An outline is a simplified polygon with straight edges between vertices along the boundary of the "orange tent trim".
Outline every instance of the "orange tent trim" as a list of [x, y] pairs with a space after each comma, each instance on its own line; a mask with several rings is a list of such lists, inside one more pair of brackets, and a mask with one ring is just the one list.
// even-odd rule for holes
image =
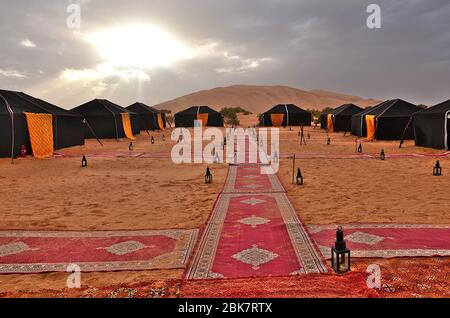
[[197, 115], [197, 119], [198, 121], [202, 121], [202, 125], [203, 127], [207, 126], [209, 117], [209, 114], [207, 113], [198, 113]]
[[277, 127], [282, 126], [284, 119], [285, 114], [271, 114], [271, 116], [272, 126]]
[[135, 138], [133, 134], [131, 125], [130, 114], [128, 113], [122, 113], [122, 120], [124, 132], [127, 138], [128, 138], [131, 140], [135, 140]]
[[29, 134], [30, 141], [34, 157], [41, 159], [51, 157], [53, 154], [54, 147], [53, 132], [53, 118], [52, 114], [38, 113], [25, 113]]
[[328, 133], [333, 133], [334, 131], [333, 115], [332, 114], [328, 114], [327, 120], [328, 119], [327, 125], [327, 129]]
[[163, 114], [159, 113], [158, 112], [157, 117], [158, 126], [160, 130], [164, 130], [163, 119], [162, 120], [162, 115]]
[[367, 135], [367, 140], [369, 141], [373, 141], [375, 138], [375, 132], [376, 128], [375, 121], [375, 116], [373, 115], [368, 115], [364, 116], [366, 117]]

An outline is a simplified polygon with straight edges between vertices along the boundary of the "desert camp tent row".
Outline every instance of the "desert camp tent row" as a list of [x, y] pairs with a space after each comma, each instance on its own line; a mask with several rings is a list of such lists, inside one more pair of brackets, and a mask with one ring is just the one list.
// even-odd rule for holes
[[357, 105], [351, 104], [345, 104], [338, 107], [328, 114], [322, 114], [321, 119], [321, 128], [327, 129], [330, 132], [351, 132], [351, 127], [352, 119], [353, 115], [360, 113], [363, 109]]
[[126, 108], [127, 110], [137, 114], [138, 119], [138, 123], [141, 131], [145, 131], [162, 130], [166, 127], [166, 117], [164, 113], [154, 108], [142, 103], [138, 102], [131, 105]]
[[415, 140], [415, 145], [418, 146], [440, 149], [444, 149], [448, 150], [450, 146], [450, 99], [444, 102], [418, 112], [413, 115], [413, 121]]
[[222, 115], [218, 112], [207, 106], [193, 106], [189, 108], [175, 114], [175, 126], [183, 128], [191, 127], [195, 127], [195, 120], [202, 121], [202, 126], [215, 127], [224, 127], [224, 119]]
[[0, 90], [0, 127], [1, 131], [0, 140], [0, 157], [9, 157], [13, 158], [20, 154], [22, 145], [24, 146], [28, 154], [33, 153], [35, 157], [44, 158], [53, 155], [54, 149], [59, 149], [84, 144], [83, 121], [82, 117], [39, 99], [35, 98], [24, 93], [4, 90]]
[[368, 140], [399, 140], [403, 139], [408, 140], [414, 139], [414, 131], [412, 125], [409, 124], [414, 113], [415, 113], [423, 109], [420, 107], [400, 99], [386, 101], [368, 110], [362, 112], [353, 116], [352, 121], [352, 134], [353, 134], [359, 137], [367, 137]]
[[103, 139], [112, 138], [110, 139], [128, 138], [133, 139], [133, 135], [141, 133], [140, 132], [139, 118], [137, 114], [104, 99], [95, 99], [71, 110], [71, 112], [82, 115], [85, 121], [85, 139], [96, 138]]
[[320, 118], [321, 128], [330, 131], [347, 131], [344, 127], [350, 123], [352, 136], [365, 137], [369, 140], [415, 140], [415, 145], [425, 147], [448, 150], [450, 146], [450, 100], [441, 103], [426, 109], [424, 109], [400, 99], [385, 101], [375, 106], [363, 110], [359, 107], [351, 104], [342, 105], [329, 113], [323, 113]]
[[272, 126], [277, 127], [284, 126], [311, 126], [311, 120], [312, 116], [310, 112], [308, 112], [292, 104], [278, 104], [266, 112], [262, 114], [259, 119], [261, 126]]

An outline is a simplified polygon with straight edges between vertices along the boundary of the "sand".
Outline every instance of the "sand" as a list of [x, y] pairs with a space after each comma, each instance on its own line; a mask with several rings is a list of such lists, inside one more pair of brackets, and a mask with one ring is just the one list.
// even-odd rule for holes
[[[176, 165], [168, 158], [96, 158], [88, 156], [89, 166], [83, 170], [80, 166], [81, 154], [116, 151], [128, 152], [129, 141], [104, 141], [103, 148], [94, 140], [88, 140], [86, 146], [67, 149], [59, 151], [71, 157], [42, 160], [31, 158], [16, 160], [12, 166], [8, 159], [0, 159], [0, 186], [2, 190], [0, 230], [97, 230], [186, 229], [201, 228], [205, 223], [226, 178], [227, 165], [211, 164], [214, 181], [213, 185], [205, 185], [203, 178], [206, 165]], [[286, 188], [300, 218], [307, 224], [353, 223], [358, 222], [450, 224], [448, 186], [450, 182], [450, 159], [440, 159], [445, 173], [442, 177], [431, 176], [435, 158], [404, 158], [387, 160], [323, 159], [304, 159], [296, 161], [296, 166], [301, 167], [305, 177], [305, 187], [291, 185], [292, 162], [288, 159], [282, 159], [279, 176]], [[298, 130], [282, 129], [280, 136], [283, 153], [355, 154], [355, 138], [340, 133], [331, 135], [332, 145], [326, 146], [326, 133], [319, 129], [307, 128], [312, 138], [307, 140], [308, 146], [299, 146]], [[132, 272], [82, 273], [82, 286], [99, 288], [120, 284], [138, 284], [152, 280], [181, 279], [183, 270], [153, 270]], [[67, 276], [64, 272], [30, 275], [0, 275], [0, 292], [16, 292], [37, 293], [41, 290], [64, 290]], [[174, 142], [169, 140], [169, 132], [165, 131], [166, 141], [162, 141], [162, 133], [151, 133], [156, 139], [154, 146], [149, 142], [150, 136], [143, 132], [134, 143], [134, 152], [169, 154]], [[398, 142], [376, 142], [364, 144], [364, 153], [378, 154], [382, 148], [388, 153], [439, 153], [440, 151], [415, 147], [408, 141], [403, 149], [398, 149]], [[240, 116], [243, 127], [254, 123], [254, 115]]]

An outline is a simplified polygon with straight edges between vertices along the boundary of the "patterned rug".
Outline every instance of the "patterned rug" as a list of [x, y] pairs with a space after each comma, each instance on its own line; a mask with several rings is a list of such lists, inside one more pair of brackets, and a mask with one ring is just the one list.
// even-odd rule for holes
[[381, 297], [390, 298], [450, 298], [450, 257], [425, 257], [409, 258], [373, 259], [354, 259], [352, 267], [353, 271], [365, 272], [368, 266], [372, 264], [377, 264], [381, 270], [381, 288], [377, 290]]
[[[402, 257], [446, 256], [450, 256], [450, 227], [443, 225], [381, 224], [350, 224], [343, 225], [347, 246], [351, 251], [351, 257], [364, 258], [379, 257], [383, 258]], [[316, 225], [312, 226], [307, 226], [312, 238], [319, 247], [323, 255], [326, 259], [330, 259], [330, 247], [334, 244], [337, 225]]]
[[184, 268], [198, 234], [198, 230], [152, 230], [148, 231], [105, 231], [87, 232], [13, 231], [0, 231], [0, 273], [30, 273], [66, 271], [69, 264], [78, 264], [83, 272], [100, 271], [166, 269]]
[[276, 276], [326, 272], [326, 268], [316, 248], [312, 243], [305, 228], [298, 218], [291, 204], [283, 190], [276, 175], [267, 176], [259, 174], [259, 166], [230, 166], [225, 193], [220, 195], [201, 238], [197, 251], [185, 276], [189, 279], [253, 277], [276, 275]]
[[378, 292], [367, 287], [365, 275], [361, 273], [352, 272], [345, 275], [313, 274], [297, 276], [266, 277], [228, 279], [202, 280], [187, 280], [182, 282], [180, 294], [181, 298], [379, 298]]
[[228, 174], [223, 192], [226, 193], [264, 193], [285, 192], [285, 191], [278, 178], [275, 174], [265, 175], [261, 174], [261, 165], [231, 165], [229, 168]]
[[71, 289], [67, 288], [56, 289], [46, 288], [24, 289], [18, 289], [14, 291], [0, 291], [0, 298], [175, 298], [180, 296], [180, 289], [181, 281], [178, 279], [169, 279], [167, 280], [153, 280], [131, 284], [112, 284], [109, 286], [96, 287], [83, 285], [79, 288], [75, 288]]

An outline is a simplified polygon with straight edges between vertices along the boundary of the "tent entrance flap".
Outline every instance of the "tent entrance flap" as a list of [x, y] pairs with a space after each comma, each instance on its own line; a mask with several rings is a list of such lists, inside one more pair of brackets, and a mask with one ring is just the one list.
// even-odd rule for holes
[[121, 113], [124, 132], [127, 138], [132, 139], [130, 140], [135, 140], [135, 138], [133, 134], [131, 125], [130, 114], [128, 113]]
[[328, 133], [333, 133], [334, 131], [333, 115], [332, 114], [328, 114], [327, 121], [327, 129]]
[[209, 117], [209, 114], [207, 113], [198, 113], [197, 115], [197, 119], [198, 121], [202, 121], [202, 126], [207, 126]]
[[51, 157], [53, 154], [54, 147], [53, 132], [53, 118], [52, 114], [38, 113], [25, 113], [29, 134], [30, 141], [34, 157], [41, 159]]
[[276, 126], [282, 126], [284, 119], [284, 114], [270, 114], [271, 116], [272, 126], [278, 127]]
[[164, 130], [164, 126], [163, 122], [162, 115], [163, 114], [159, 113], [158, 112], [157, 117], [158, 126], [160, 130]]
[[367, 140], [369, 141], [373, 141], [375, 138], [375, 132], [376, 128], [375, 123], [375, 116], [373, 115], [366, 115], [365, 117], [366, 121], [367, 131]]

